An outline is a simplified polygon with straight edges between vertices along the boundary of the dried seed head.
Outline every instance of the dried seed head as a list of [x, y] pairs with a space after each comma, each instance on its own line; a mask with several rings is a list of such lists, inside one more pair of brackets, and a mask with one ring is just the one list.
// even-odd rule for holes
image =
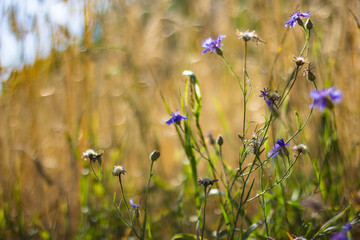
[[160, 152], [156, 150], [154, 150], [150, 155], [150, 160], [152, 161], [156, 161], [160, 156]]
[[250, 31], [241, 32], [238, 30], [236, 30], [236, 34], [239, 38], [240, 39], [241, 39], [246, 42], [251, 40], [257, 43], [259, 42], [264, 43], [266, 42], [264, 41], [258, 37], [256, 33], [255, 32], [255, 31], [250, 32]]
[[294, 146], [292, 149], [294, 156], [294, 157], [298, 157], [298, 156], [307, 152], [307, 148], [304, 144], [301, 144]]
[[316, 78], [316, 76], [314, 72], [313, 71], [314, 67], [311, 62], [308, 62], [308, 66], [305, 70], [304, 68], [303, 75], [306, 76], [307, 80], [312, 81], [314, 81]]
[[119, 175], [124, 174], [124, 176], [126, 172], [125, 170], [122, 166], [118, 165], [115, 165], [113, 170], [112, 172], [113, 176], [121, 176]]
[[99, 161], [97, 162], [101, 165], [102, 160], [101, 158], [104, 152], [103, 150], [95, 151], [93, 149], [89, 149], [87, 150], [83, 153], [82, 158], [86, 160], [87, 159], [88, 159], [92, 162], [94, 162]]
[[215, 182], [219, 181], [217, 179], [213, 180], [212, 180], [208, 177], [204, 177], [203, 179], [199, 179], [198, 182], [199, 185], [203, 185], [206, 189], [208, 186], [212, 186]]
[[294, 61], [297, 66], [298, 67], [299, 67], [305, 64], [306, 60], [302, 57], [294, 57], [293, 61]]

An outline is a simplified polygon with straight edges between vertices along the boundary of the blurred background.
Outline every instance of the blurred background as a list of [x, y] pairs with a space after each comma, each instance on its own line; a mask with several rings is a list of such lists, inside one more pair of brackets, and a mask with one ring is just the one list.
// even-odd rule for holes
[[[304, 33], [300, 27], [288, 30], [283, 26], [290, 14], [297, 10], [304, 12], [309, 9], [314, 27], [311, 37], [308, 59], [314, 64], [318, 88], [334, 86], [344, 93], [343, 101], [335, 106], [337, 131], [335, 152], [323, 150], [330, 145], [326, 141], [326, 118], [316, 110], [304, 131], [294, 141], [306, 144], [313, 158], [322, 166], [327, 161], [328, 180], [331, 196], [317, 197], [311, 161], [306, 158], [296, 166], [296, 176], [288, 180], [295, 182], [289, 193], [297, 187], [302, 190], [298, 201], [314, 197], [326, 208], [339, 210], [352, 200], [359, 189], [360, 96], [357, 92], [360, 87], [360, 0], [344, 0], [289, 1], [281, 0], [257, 1], [211, 0], [201, 1], [179, 0], [86, 0], [82, 1], [30, 0], [5, 0], [0, 2], [0, 77], [1, 81], [0, 116], [0, 183], [0, 239], [69, 239], [120, 238], [130, 233], [122, 224], [89, 169], [89, 163], [80, 158], [86, 149], [104, 150], [102, 175], [110, 193], [120, 190], [116, 179], [110, 174], [114, 165], [122, 165], [128, 173], [124, 178], [125, 193], [137, 203], [142, 197], [150, 166], [149, 155], [156, 148], [162, 153], [154, 168], [155, 173], [149, 202], [154, 239], [169, 239], [177, 232], [194, 232], [195, 224], [193, 217], [196, 213], [193, 195], [185, 196], [183, 212], [179, 212], [177, 200], [186, 179], [187, 162], [174, 128], [163, 123], [170, 118], [159, 94], [160, 89], [173, 112], [181, 107], [180, 99], [185, 83], [183, 70], [192, 70], [201, 84], [203, 100], [201, 123], [204, 131], [215, 136], [222, 134], [225, 139], [223, 153], [230, 168], [237, 168], [240, 143], [236, 135], [242, 131], [242, 96], [236, 80], [217, 54], [202, 54], [201, 42], [207, 38], [225, 34], [223, 51], [237, 73], [242, 76], [244, 43], [236, 37], [235, 31], [254, 30], [267, 44], [249, 42], [248, 71], [255, 92], [248, 106], [248, 114], [252, 121], [247, 138], [251, 138], [253, 130], [261, 126], [268, 111], [259, 95], [262, 89], [268, 86], [272, 75], [272, 89], [282, 91], [293, 68], [292, 58], [298, 55], [304, 43]], [[306, 119], [311, 101], [308, 95], [313, 86], [301, 75], [295, 85], [282, 116], [285, 122], [295, 127], [294, 110]], [[286, 131], [280, 132], [281, 123], [270, 133], [270, 137], [290, 137]], [[257, 201], [249, 205], [249, 215], [255, 218], [259, 207]], [[199, 161], [199, 176], [207, 174], [206, 161]], [[218, 217], [222, 214], [216, 207], [209, 217]], [[165, 222], [170, 224], [164, 229]]]

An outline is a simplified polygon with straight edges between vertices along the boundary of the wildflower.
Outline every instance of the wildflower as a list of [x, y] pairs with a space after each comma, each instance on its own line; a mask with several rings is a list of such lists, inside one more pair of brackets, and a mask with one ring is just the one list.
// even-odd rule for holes
[[300, 144], [295, 146], [292, 148], [293, 154], [294, 152], [294, 157], [298, 157], [300, 155], [304, 153], [306, 153], [307, 149], [307, 148], [304, 144]]
[[115, 165], [113, 170], [112, 172], [113, 176], [121, 176], [119, 175], [124, 174], [124, 176], [126, 172], [125, 170], [122, 166], [118, 165]]
[[272, 157], [275, 158], [278, 154], [283, 155], [283, 154], [288, 156], [288, 151], [286, 147], [287, 146], [291, 144], [289, 143], [286, 144], [283, 139], [283, 138], [280, 139], [278, 139], [272, 149], [269, 154], [268, 152], [268, 157]]
[[180, 112], [178, 110], [176, 111], [175, 112], [170, 114], [172, 117], [165, 123], [169, 125], [173, 123], [177, 123], [179, 124], [182, 119], [187, 119], [186, 115], [180, 115]]
[[298, 67], [299, 67], [305, 64], [306, 60], [302, 57], [294, 57], [293, 61], [293, 63], [294, 61], [297, 66]]
[[351, 227], [352, 226], [348, 223], [347, 223], [343, 226], [343, 230], [333, 235], [332, 234], [331, 240], [347, 240], [349, 239], [347, 235], [347, 232], [350, 231]]
[[212, 180], [208, 177], [204, 177], [201, 181], [199, 178], [198, 183], [199, 185], [203, 185], [206, 189], [208, 186], [212, 186], [215, 182], [219, 181], [217, 179], [213, 180]]
[[301, 11], [296, 11], [296, 12], [291, 14], [290, 16], [290, 20], [289, 20], [285, 23], [285, 27], [287, 27], [291, 28], [295, 27], [296, 23], [298, 22], [300, 26], [303, 26], [303, 21], [299, 18], [302, 17], [308, 18], [308, 17], [312, 15], [308, 13], [310, 12], [309, 11], [302, 13], [299, 12]]
[[307, 80], [312, 81], [314, 81], [316, 77], [315, 73], [313, 71], [314, 68], [311, 62], [308, 62], [308, 66], [305, 70], [304, 68], [303, 75], [304, 76], [306, 76]]
[[85, 151], [82, 156], [83, 159], [88, 159], [92, 162], [94, 162], [99, 161], [97, 162], [101, 165], [102, 160], [101, 158], [104, 152], [105, 151], [101, 150], [97, 151], [97, 152], [92, 149], [89, 149]]
[[223, 44], [221, 43], [222, 39], [226, 37], [226, 35], [219, 35], [217, 39], [213, 39], [210, 37], [205, 40], [202, 44], [202, 48], [203, 46], [205, 48], [202, 53], [203, 55], [208, 51], [212, 53], [216, 53], [220, 55], [222, 55], [222, 52], [220, 48]]
[[259, 42], [264, 43], [266, 42], [264, 41], [258, 37], [255, 31], [250, 32], [250, 31], [241, 32], [238, 30], [236, 30], [236, 34], [239, 38], [240, 39], [244, 40], [246, 42], [251, 40], [257, 43]]
[[274, 106], [276, 101], [280, 99], [280, 95], [279, 94], [275, 92], [271, 93], [269, 88], [264, 89], [263, 91], [259, 91], [262, 93], [258, 96], [265, 98], [264, 99], [266, 103], [270, 109], [275, 110]]
[[333, 103], [339, 103], [341, 100], [343, 95], [341, 91], [336, 89], [334, 88], [336, 87], [329, 87], [331, 88], [320, 90], [321, 91], [315, 90], [311, 91], [310, 93], [310, 97], [314, 99], [314, 101], [310, 106], [311, 108], [318, 107], [319, 111], [323, 111], [326, 107], [331, 109], [333, 107]]
[[130, 202], [131, 210], [132, 211], [137, 215], [135, 216], [139, 216], [139, 210], [141, 202], [140, 200], [139, 204], [135, 204], [132, 198], [130, 198]]
[[156, 161], [160, 156], [160, 152], [156, 150], [154, 150], [150, 155], [150, 160], [152, 161]]

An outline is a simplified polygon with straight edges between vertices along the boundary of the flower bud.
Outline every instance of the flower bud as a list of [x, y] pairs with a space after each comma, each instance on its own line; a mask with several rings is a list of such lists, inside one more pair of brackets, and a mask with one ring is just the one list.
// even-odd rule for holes
[[313, 28], [313, 24], [310, 19], [307, 19], [306, 23], [305, 24], [305, 28], [309, 30], [311, 30]]
[[152, 161], [156, 161], [160, 156], [160, 152], [156, 150], [154, 150], [150, 155], [150, 160]]
[[220, 135], [219, 135], [216, 141], [219, 146], [222, 146], [224, 142], [223, 137]]
[[296, 19], [298, 24], [303, 27], [304, 25], [303, 21], [299, 18]]
[[309, 71], [307, 75], [307, 80], [312, 81], [313, 81], [317, 78], [316, 77], [315, 73], [314, 73], [310, 71]]

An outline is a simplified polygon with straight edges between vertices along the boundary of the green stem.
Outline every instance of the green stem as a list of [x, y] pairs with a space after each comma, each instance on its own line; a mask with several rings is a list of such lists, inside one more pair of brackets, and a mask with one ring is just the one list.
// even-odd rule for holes
[[145, 210], [144, 219], [142, 230], [141, 239], [144, 239], [145, 237], [146, 228], [147, 216], [147, 201], [148, 191], [150, 186], [151, 178], [153, 174], [152, 170], [153, 168], [154, 161], [151, 161], [150, 170], [148, 181], [145, 192], [144, 207]]
[[246, 82], [247, 72], [247, 41], [245, 41], [244, 50], [244, 66], [243, 73], [244, 71], [243, 82], [243, 88], [244, 86], [243, 95], [243, 114], [243, 137], [245, 137], [246, 121], [246, 106], [247, 102], [246, 98], [247, 92]]
[[206, 212], [207, 196], [207, 187], [204, 187], [204, 202], [203, 217], [203, 225], [201, 237], [201, 240], [203, 240], [204, 233], [205, 227]]
[[242, 85], [241, 84], [240, 78], [237, 75], [233, 70], [230, 64], [226, 58], [224, 57], [226, 56], [221, 55], [222, 58], [230, 71], [235, 78], [236, 78], [241, 89], [243, 94], [245, 93]]

